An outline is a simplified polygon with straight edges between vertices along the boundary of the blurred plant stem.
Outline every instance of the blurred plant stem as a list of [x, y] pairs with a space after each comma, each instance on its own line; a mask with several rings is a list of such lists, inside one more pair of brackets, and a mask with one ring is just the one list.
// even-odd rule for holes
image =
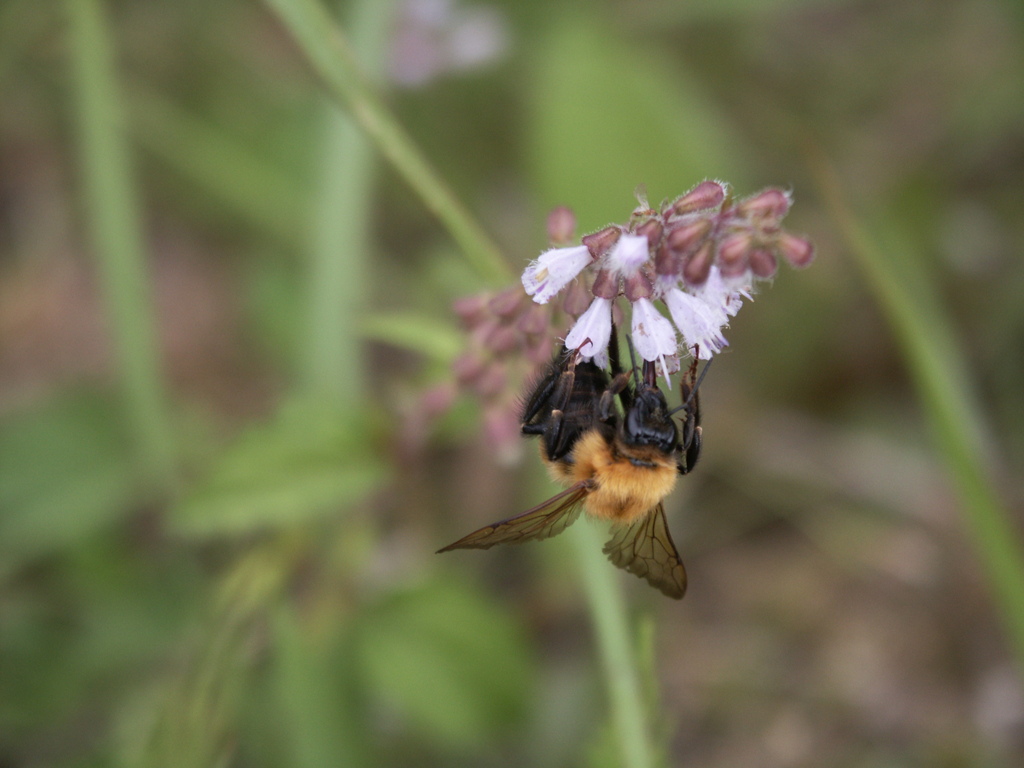
[[637, 659], [632, 647], [629, 630], [630, 625], [618, 573], [605, 558], [602, 551], [603, 543], [596, 526], [585, 520], [577, 524], [569, 533], [577, 550], [585, 590], [596, 635], [612, 708], [612, 717], [617, 734], [622, 758], [621, 764], [627, 768], [650, 768], [653, 764], [648, 721], [643, 704], [641, 688], [637, 672]]
[[908, 259], [898, 259], [884, 252], [862, 226], [844, 198], [841, 185], [827, 159], [817, 157], [815, 167], [821, 189], [837, 223], [895, 333], [920, 396], [957, 495], [963, 515], [1009, 635], [1020, 673], [1024, 676], [1024, 559], [1016, 530], [995, 489], [988, 465], [992, 455], [990, 441], [984, 440], [984, 419], [973, 392], [970, 380], [963, 367], [965, 344], [958, 342], [941, 309], [935, 305], [929, 279]]
[[107, 315], [117, 355], [129, 423], [143, 469], [149, 481], [169, 491], [175, 474], [175, 448], [159, 361], [157, 326], [143, 240], [139, 203], [133, 186], [110, 33], [100, 0], [67, 0], [78, 115], [79, 139], [87, 220], [92, 248], [97, 259]]
[[498, 248], [455, 196], [408, 136], [368, 82], [347, 39], [318, 0], [266, 0], [292, 35], [305, 58], [333, 96], [347, 107], [352, 118], [365, 132], [376, 148], [394, 167], [416, 193], [424, 204], [445, 226], [483, 279], [490, 284], [500, 285], [511, 280], [511, 274]]
[[[364, 393], [366, 383], [362, 357], [360, 325], [367, 307], [371, 284], [369, 268], [374, 168], [373, 148], [361, 130], [335, 101], [324, 98], [323, 139], [319, 160], [322, 173], [315, 208], [315, 219], [310, 253], [308, 290], [309, 321], [304, 340], [303, 378], [309, 394], [324, 397], [337, 404], [357, 402]], [[393, 16], [393, 3], [385, 0], [360, 0], [351, 6], [350, 26], [353, 49], [366, 72], [375, 73], [380, 69]]]
[[[368, 381], [363, 344], [362, 324], [372, 296], [371, 237], [376, 160], [372, 144], [347, 111], [332, 98], [323, 95], [321, 127], [322, 141], [316, 158], [321, 174], [312, 204], [313, 216], [306, 289], [308, 312], [301, 345], [300, 372], [304, 394], [331, 409], [365, 408]], [[350, 703], [356, 683], [347, 676], [329, 676], [327, 656], [317, 647], [292, 610], [282, 606], [274, 620], [278, 696], [289, 724], [291, 763], [297, 766], [365, 766], [371, 764], [367, 717]], [[381, 70], [395, 4], [390, 0], [358, 0], [334, 5], [346, 7], [354, 57], [371, 77]], [[339, 542], [372, 535], [366, 521], [355, 517], [335, 529]]]

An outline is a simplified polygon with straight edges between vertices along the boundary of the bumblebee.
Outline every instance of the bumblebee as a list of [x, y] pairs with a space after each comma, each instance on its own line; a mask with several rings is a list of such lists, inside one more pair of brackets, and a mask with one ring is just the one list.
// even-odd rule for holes
[[[520, 515], [488, 525], [439, 550], [443, 552], [549, 538], [565, 530], [584, 511], [592, 517], [612, 522], [612, 537], [603, 549], [615, 565], [643, 578], [671, 598], [682, 599], [688, 584], [685, 569], [669, 532], [662, 503], [675, 487], [678, 477], [692, 471], [700, 455], [702, 442], [696, 356], [682, 383], [682, 405], [670, 410], [663, 392], [657, 387], [655, 363], [644, 360], [642, 373], [633, 359], [631, 372], [622, 371], [614, 332], [609, 349], [610, 373], [564, 346], [523, 400], [522, 434], [540, 437], [540, 453], [552, 477], [567, 489]], [[681, 410], [681, 431], [672, 416]]]

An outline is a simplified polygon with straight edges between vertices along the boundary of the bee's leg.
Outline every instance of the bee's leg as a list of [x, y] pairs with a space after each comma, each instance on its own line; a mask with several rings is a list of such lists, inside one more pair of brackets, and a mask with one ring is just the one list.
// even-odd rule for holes
[[571, 446], [568, 443], [568, 434], [564, 429], [564, 409], [553, 409], [545, 424], [545, 430], [542, 437], [546, 454], [550, 461], [555, 461], [562, 458], [568, 453]]
[[574, 368], [575, 362], [575, 354], [563, 347], [562, 351], [545, 376], [538, 383], [525, 405], [522, 418], [523, 422], [522, 433], [529, 435], [543, 433], [543, 426], [530, 423], [551, 399], [554, 395], [563, 375], [568, 368]]
[[700, 427], [701, 423], [701, 413], [699, 389], [695, 389], [693, 393], [692, 406], [693, 419], [695, 427]]
[[[686, 474], [692, 470], [698, 461], [701, 450], [702, 442], [701, 416], [699, 390], [694, 388], [690, 383], [684, 380], [682, 387], [682, 394], [684, 403], [690, 403], [686, 408], [687, 417], [684, 423], [682, 437], [678, 450], [684, 459], [678, 465], [680, 474]], [[689, 381], [693, 383], [696, 365], [696, 361], [690, 370]]]
[[[580, 356], [573, 351], [566, 367], [559, 376], [550, 397], [545, 399], [553, 406], [550, 414], [541, 425], [524, 425], [523, 430], [524, 434], [541, 434], [544, 442], [544, 449], [549, 460], [555, 461], [565, 456], [570, 450], [570, 436], [564, 429], [564, 412], [570, 401], [575, 385], [575, 367]], [[531, 426], [536, 428], [528, 432], [526, 427]]]
[[614, 407], [614, 398], [618, 395], [625, 403], [625, 393], [629, 391], [630, 374], [620, 371], [612, 380], [607, 388], [602, 394], [597, 406], [597, 419], [608, 424], [617, 417]]
[[693, 470], [699, 458], [702, 446], [702, 430], [700, 426], [695, 426], [691, 418], [687, 423], [684, 429], [684, 441], [679, 445], [678, 452], [682, 459], [677, 461], [678, 473], [683, 476]]
[[550, 375], [540, 383], [526, 404], [523, 414], [522, 434], [537, 434], [542, 431], [542, 425], [530, 423], [541, 410], [543, 406], [551, 397], [561, 377]]
[[681, 383], [682, 407], [686, 408], [688, 412], [693, 414], [696, 427], [701, 424], [701, 414], [699, 396], [699, 388], [713, 360], [708, 360], [699, 376], [697, 376], [697, 369], [699, 361], [699, 345], [693, 345], [693, 360], [686, 376], [682, 378]]

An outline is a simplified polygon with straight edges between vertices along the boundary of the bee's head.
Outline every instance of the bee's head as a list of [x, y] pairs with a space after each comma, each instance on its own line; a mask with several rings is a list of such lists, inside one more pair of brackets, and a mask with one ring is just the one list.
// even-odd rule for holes
[[621, 437], [626, 444], [634, 447], [645, 446], [654, 447], [668, 454], [675, 450], [678, 438], [677, 428], [668, 410], [666, 399], [658, 387], [642, 384], [635, 393], [634, 399], [623, 420]]

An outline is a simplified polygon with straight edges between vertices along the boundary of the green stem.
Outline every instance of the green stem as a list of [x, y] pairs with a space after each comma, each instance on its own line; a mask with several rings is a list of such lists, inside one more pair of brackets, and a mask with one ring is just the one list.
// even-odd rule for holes
[[[305, 349], [304, 372], [306, 385], [314, 395], [327, 397], [337, 402], [353, 402], [365, 389], [359, 328], [366, 307], [370, 283], [369, 261], [374, 161], [371, 145], [346, 112], [331, 100], [324, 104], [324, 137], [320, 161], [322, 175], [311, 249], [309, 293], [310, 305], [309, 325], [304, 341]], [[351, 30], [354, 48], [364, 66], [371, 72], [380, 70], [394, 3], [379, 0], [358, 0], [352, 9]]]
[[982, 435], [983, 417], [956, 351], [963, 349], [926, 292], [927, 277], [910, 273], [910, 266], [888, 257], [860, 225], [844, 199], [839, 183], [826, 161], [820, 160], [816, 167], [820, 183], [835, 218], [899, 341], [959, 499], [963, 515], [1009, 634], [1020, 672], [1024, 674], [1024, 556], [1018, 542], [1018, 534], [999, 498], [985, 464], [992, 451]]
[[613, 721], [618, 734], [623, 766], [627, 768], [650, 768], [653, 764], [650, 735], [637, 672], [636, 660], [629, 633], [630, 622], [617, 572], [602, 554], [602, 540], [596, 527], [587, 520], [575, 525], [570, 534], [576, 547], [583, 578], [583, 584], [590, 609], [611, 704]]
[[321, 4], [315, 0], [266, 0], [292, 35], [306, 59], [334, 97], [347, 106], [352, 117], [382, 154], [413, 189], [427, 208], [443, 223], [470, 261], [485, 280], [497, 284], [510, 280], [510, 272], [499, 250], [458, 200], [387, 109], [363, 75], [347, 40]]
[[155, 317], [136, 194], [134, 190], [114, 66], [111, 38], [100, 0], [66, 0], [70, 24], [74, 76], [78, 102], [79, 141], [91, 244], [97, 259], [106, 308], [118, 358], [129, 423], [143, 466], [150, 480], [168, 489], [173, 481], [175, 454], [159, 360]]

